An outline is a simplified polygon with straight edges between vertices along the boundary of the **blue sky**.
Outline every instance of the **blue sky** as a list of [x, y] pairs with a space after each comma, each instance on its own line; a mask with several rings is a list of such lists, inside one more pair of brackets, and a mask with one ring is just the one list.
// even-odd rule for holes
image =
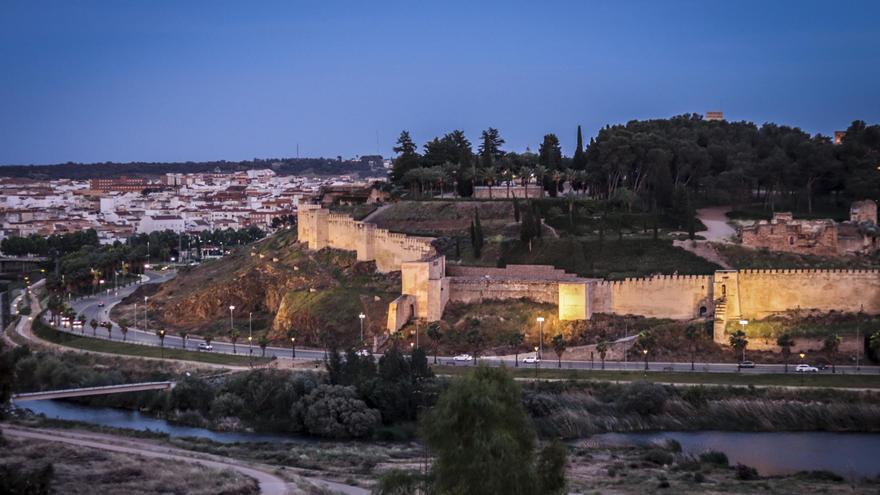
[[350, 156], [377, 152], [388, 155], [400, 130], [409, 129], [418, 143], [455, 128], [462, 128], [475, 144], [486, 126], [498, 127], [511, 150], [535, 149], [546, 132], [559, 134], [565, 153], [572, 152], [578, 123], [589, 137], [606, 124], [719, 109], [731, 120], [770, 121], [798, 126], [809, 132], [829, 134], [856, 119], [880, 122], [880, 1], [810, 1], [430, 2], [332, 1], [296, 2], [4, 0], [0, 5], [0, 164], [113, 161], [232, 160], [295, 155], [298, 142], [301, 156]]

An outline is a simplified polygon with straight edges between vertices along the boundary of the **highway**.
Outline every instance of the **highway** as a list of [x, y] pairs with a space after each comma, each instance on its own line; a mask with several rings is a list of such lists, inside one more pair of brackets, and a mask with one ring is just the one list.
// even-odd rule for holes
[[[108, 289], [97, 295], [73, 301], [72, 306], [77, 313], [85, 315], [87, 322], [83, 330], [85, 335], [92, 336], [92, 328], [87, 324], [92, 318], [99, 322], [110, 321], [109, 312], [123, 298], [135, 291], [139, 284], [134, 284], [127, 287], [120, 287], [117, 292]], [[758, 364], [755, 368], [741, 369], [734, 363], [707, 363], [698, 361], [695, 365], [695, 371], [705, 372], [757, 374], [784, 373], [784, 364]], [[542, 361], [538, 365], [540, 369], [561, 369], [596, 370], [602, 369], [600, 361], [563, 360], [559, 364], [553, 351], [545, 348]], [[243, 334], [234, 351], [232, 343], [213, 340], [213, 351], [230, 354], [261, 356], [262, 352], [255, 342], [252, 347], [248, 347], [247, 336]], [[151, 327], [146, 333], [143, 329], [130, 327], [126, 339], [129, 342], [158, 346], [160, 340]], [[691, 371], [691, 362], [659, 362], [649, 361], [647, 371], [658, 372], [671, 371], [684, 372]], [[645, 371], [644, 361], [605, 361], [605, 370]], [[858, 368], [849, 364], [836, 366], [837, 374], [880, 374], [880, 367], [863, 365]], [[514, 356], [480, 356], [478, 362], [486, 365], [515, 367]], [[296, 347], [296, 360], [323, 360], [324, 350]], [[292, 347], [267, 347], [265, 357], [275, 356], [280, 359], [291, 359]], [[147, 273], [148, 283], [161, 283], [171, 279], [177, 274], [173, 271]], [[474, 366], [474, 362], [455, 361], [452, 356], [437, 356], [438, 364], [457, 366]], [[183, 348], [183, 340], [177, 335], [167, 334], [165, 338], [165, 346], [169, 348]], [[203, 339], [189, 336], [186, 340], [186, 349], [196, 351]], [[123, 337], [117, 325], [113, 322], [112, 340], [121, 341]], [[531, 369], [537, 365], [522, 363], [522, 359], [535, 353], [524, 353], [519, 356], [519, 367]], [[108, 333], [106, 329], [98, 327], [96, 334], [98, 338], [107, 338]], [[788, 370], [793, 373], [798, 360], [793, 358]], [[143, 321], [143, 312], [139, 306], [139, 323]], [[429, 354], [429, 362], [434, 363], [434, 357]], [[68, 327], [61, 330], [73, 333]], [[819, 373], [832, 373], [829, 369]]]

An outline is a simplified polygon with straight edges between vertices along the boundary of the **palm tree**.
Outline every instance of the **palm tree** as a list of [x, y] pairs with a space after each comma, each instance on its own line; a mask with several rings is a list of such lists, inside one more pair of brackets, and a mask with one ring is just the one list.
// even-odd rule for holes
[[439, 345], [441, 341], [443, 336], [441, 332], [440, 322], [433, 322], [428, 325], [426, 329], [426, 333], [428, 337], [431, 341], [434, 352], [434, 364], [437, 364], [437, 357]]
[[524, 334], [520, 331], [517, 330], [510, 335], [509, 345], [512, 347], [515, 353], [515, 367], [518, 367], [518, 358], [519, 346], [521, 346], [524, 340]]
[[127, 326], [123, 324], [119, 324], [119, 330], [120, 332], [123, 336], [123, 342], [125, 342], [128, 331], [129, 330]]
[[557, 334], [552, 338], [551, 342], [554, 350], [557, 355], [558, 359], [558, 368], [561, 368], [561, 358], [564, 353], [566, 349], [566, 346], [564, 338], [562, 334]]
[[688, 325], [685, 330], [685, 336], [690, 343], [691, 357], [691, 370], [694, 371], [695, 369], [695, 362], [696, 346], [697, 342], [703, 334], [696, 325]]
[[827, 358], [832, 365], [832, 372], [836, 374], [836, 368], [834, 358], [839, 349], [841, 338], [836, 334], [831, 334], [825, 338], [824, 343], [824, 350], [826, 354]]
[[233, 346], [233, 350], [234, 354], [237, 354], [236, 343], [240, 335], [238, 331], [234, 329], [230, 331], [230, 333], [229, 337]]
[[90, 320], [89, 324], [93, 329], [93, 336], [96, 336], [96, 330], [99, 325], [99, 323], [94, 318]]
[[729, 339], [730, 344], [736, 353], [741, 355], [741, 361], [745, 361], [745, 350], [748, 344], [748, 338], [743, 330], [739, 330], [731, 335]]
[[183, 331], [179, 333], [182, 340], [182, 348], [185, 349], [186, 349], [186, 342], [188, 337], [188, 333], [187, 331]]
[[545, 193], [544, 192], [543, 181], [544, 177], [547, 172], [546, 167], [539, 165], [534, 168], [534, 175], [536, 179], [536, 183], [537, 183], [540, 189], [540, 197], [543, 198]]
[[598, 352], [601, 362], [601, 369], [604, 370], [605, 368], [605, 360], [609, 347], [609, 343], [606, 341], [600, 341], [596, 346], [596, 351]]
[[261, 349], [261, 357], [265, 357], [265, 355], [266, 349], [269, 343], [268, 338], [264, 335], [259, 338], [258, 343], [258, 344]]
[[109, 322], [105, 322], [100, 325], [103, 327], [108, 331], [108, 339], [112, 340], [112, 324]]
[[84, 330], [86, 323], [86, 318], [83, 314], [79, 315], [78, 319], [80, 323], [81, 330], [81, 334], [84, 334]]
[[649, 330], [644, 330], [638, 334], [636, 341], [636, 346], [643, 354], [645, 366], [645, 370], [649, 370], [648, 363], [648, 352], [655, 346], [656, 340], [655, 336]]
[[784, 359], [785, 369], [785, 373], [789, 372], [788, 371], [788, 367], [789, 359], [791, 352], [791, 348], [794, 346], [795, 342], [792, 336], [786, 333], [781, 335], [777, 338], [777, 345], [781, 348], [781, 352]]

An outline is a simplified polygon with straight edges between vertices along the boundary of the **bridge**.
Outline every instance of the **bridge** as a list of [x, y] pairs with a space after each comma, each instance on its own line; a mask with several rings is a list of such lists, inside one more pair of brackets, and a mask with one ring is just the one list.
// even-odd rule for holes
[[32, 271], [38, 269], [40, 264], [48, 259], [44, 257], [22, 257], [0, 256], [0, 273], [18, 273]]
[[128, 384], [67, 389], [27, 393], [13, 394], [12, 399], [13, 402], [20, 402], [40, 400], [45, 400], [111, 394], [155, 390], [167, 390], [173, 388], [174, 382], [166, 381], [161, 382], [148, 382]]

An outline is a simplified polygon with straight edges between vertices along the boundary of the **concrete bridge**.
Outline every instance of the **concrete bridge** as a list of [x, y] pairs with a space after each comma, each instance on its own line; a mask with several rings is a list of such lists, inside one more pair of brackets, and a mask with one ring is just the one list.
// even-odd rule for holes
[[111, 394], [155, 390], [165, 390], [173, 388], [174, 382], [165, 381], [163, 382], [147, 382], [141, 383], [79, 388], [16, 394], [12, 394], [12, 402], [19, 402], [39, 400], [46, 400], [86, 396]]

